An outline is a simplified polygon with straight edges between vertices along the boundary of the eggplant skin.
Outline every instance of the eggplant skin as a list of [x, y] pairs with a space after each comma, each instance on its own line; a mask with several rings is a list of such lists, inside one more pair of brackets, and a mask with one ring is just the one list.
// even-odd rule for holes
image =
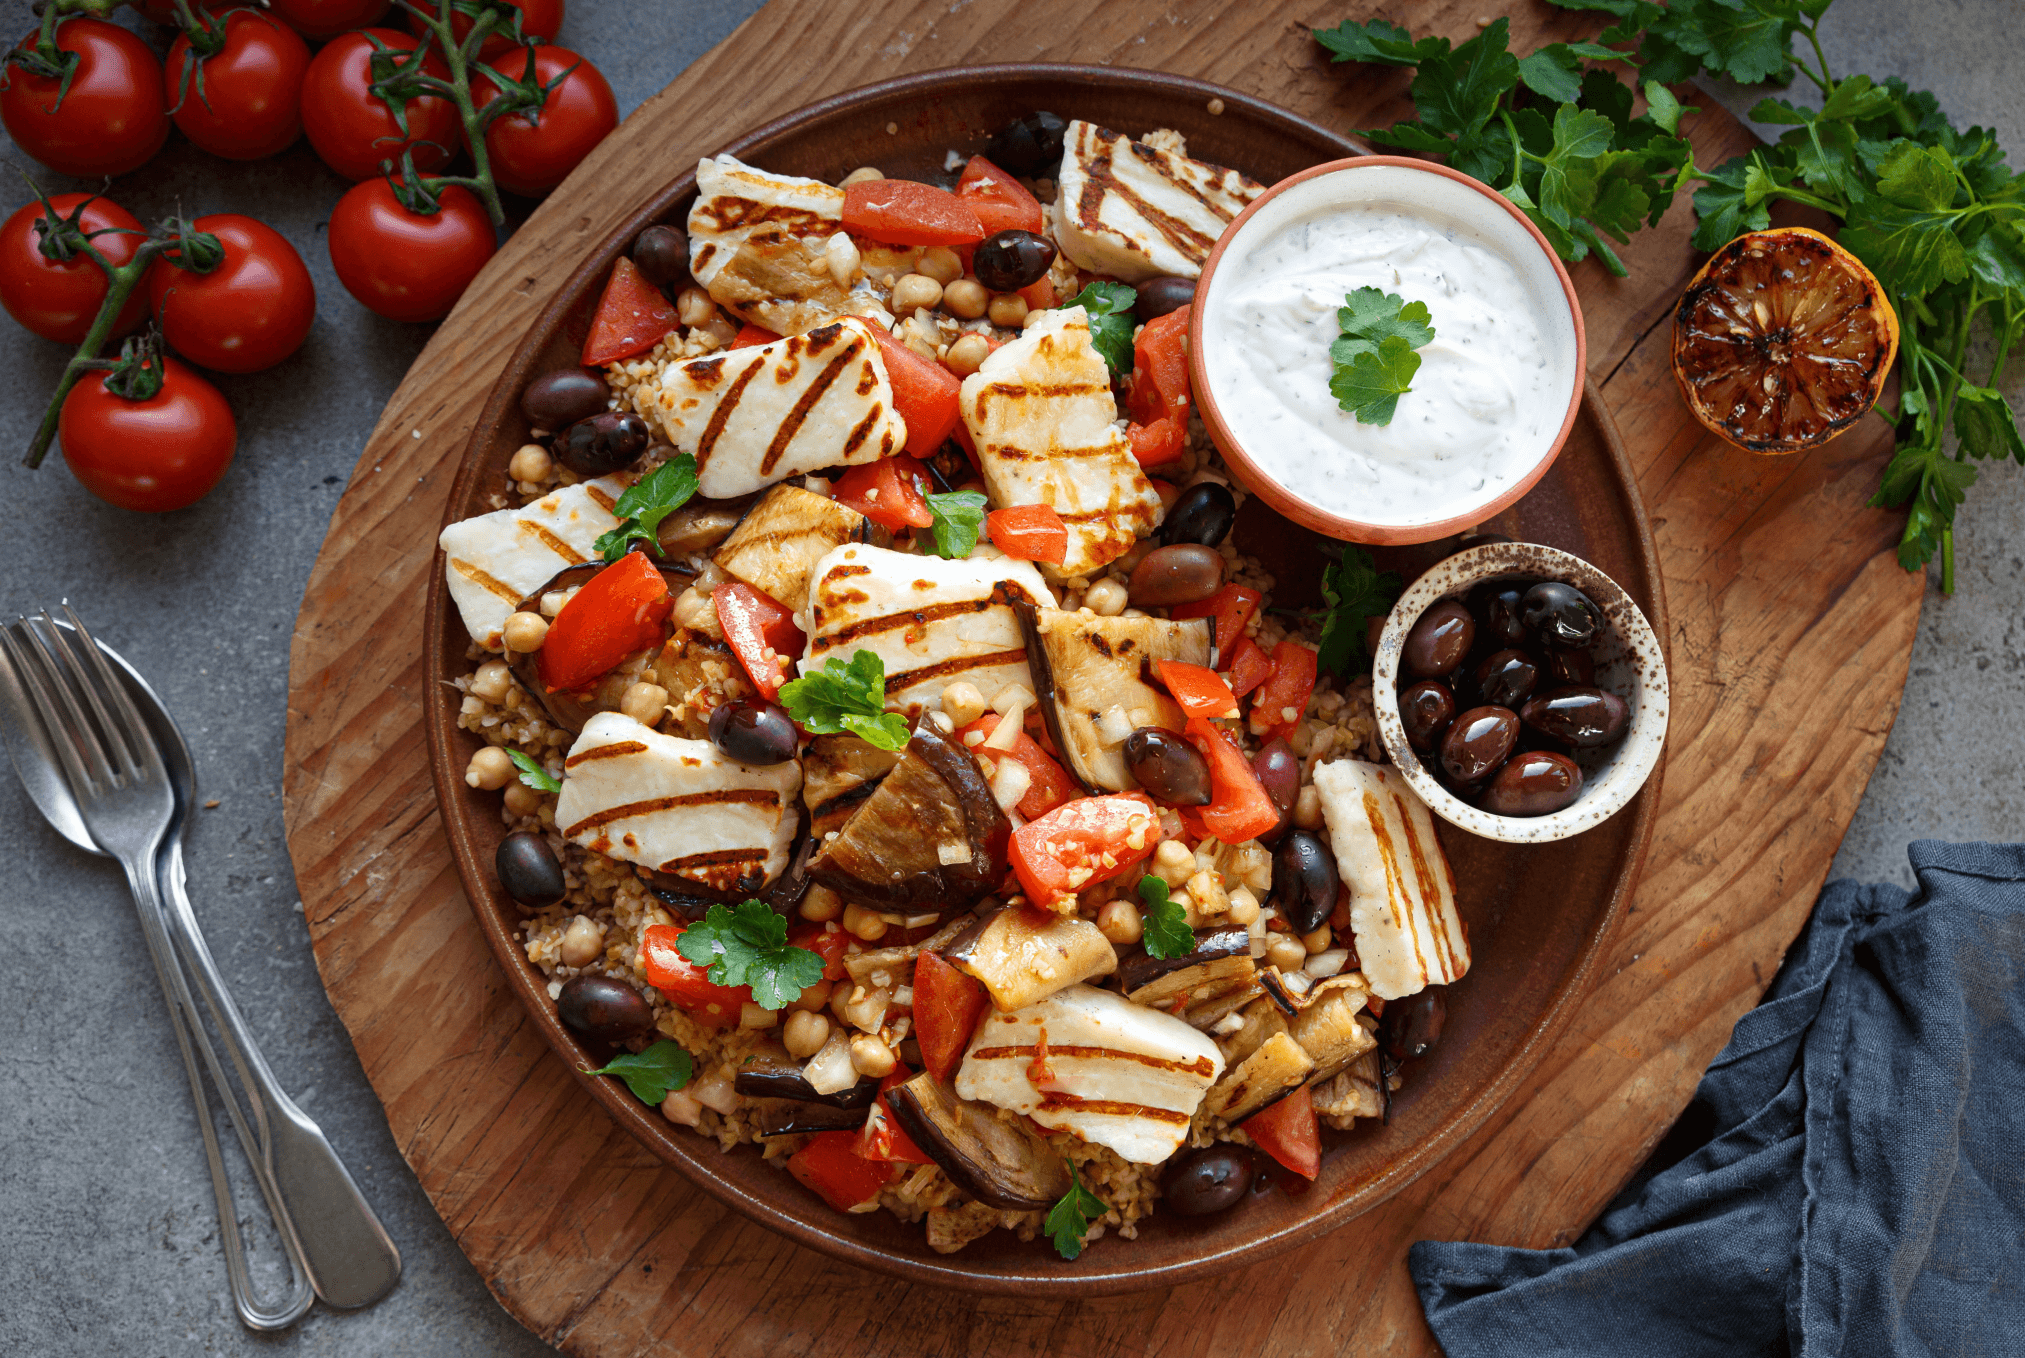
[[[1156, 958], [1142, 951], [1122, 957], [1117, 972], [1120, 988], [1130, 997], [1156, 982], [1207, 964], [1242, 955], [1249, 959], [1250, 940], [1248, 931], [1242, 926], [1197, 929], [1193, 948], [1189, 953], [1175, 958]], [[1166, 990], [1169, 996], [1191, 988], [1192, 983], [1172, 986]], [[1206, 971], [1202, 979], [1209, 979]]]
[[1000, 1209], [1025, 1211], [1050, 1209], [1072, 1185], [1062, 1161], [1039, 1139], [1019, 1125], [999, 1118], [993, 1107], [961, 1098], [925, 1071], [886, 1092], [887, 1105], [900, 1128], [938, 1165], [956, 1186], [979, 1201]]

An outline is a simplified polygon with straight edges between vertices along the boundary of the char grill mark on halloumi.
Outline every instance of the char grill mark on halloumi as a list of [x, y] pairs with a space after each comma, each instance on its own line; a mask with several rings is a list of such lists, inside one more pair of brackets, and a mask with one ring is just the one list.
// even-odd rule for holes
[[1263, 191], [1263, 186], [1235, 171], [1143, 144], [1079, 119], [1067, 125], [1057, 204], [1056, 233], [1065, 254], [1081, 267], [1137, 283], [1156, 276], [1198, 277], [1206, 257], [1229, 222]]
[[556, 823], [566, 838], [586, 848], [720, 891], [758, 891], [783, 870], [799, 823], [800, 766], [792, 761], [760, 769], [729, 761], [712, 743], [663, 735], [623, 714], [605, 711], [590, 718], [565, 760], [565, 777], [556, 810]]
[[1373, 994], [1388, 1002], [1417, 992], [1429, 985], [1452, 983], [1467, 972], [1470, 962], [1466, 932], [1457, 912], [1454, 876], [1436, 834], [1432, 814], [1397, 769], [1348, 759], [1320, 765], [1313, 774], [1342, 881], [1351, 889], [1351, 919], [1361, 968]]
[[1117, 420], [1108, 367], [1091, 342], [1087, 315], [1081, 306], [1050, 310], [1015, 339], [993, 352], [960, 387], [960, 409], [977, 452], [991, 503], [997, 508], [1039, 503], [1053, 508], [1068, 528], [1069, 545], [1058, 574], [1066, 578], [1093, 572], [1130, 550], [1139, 536], [1157, 527], [1161, 513], [1159, 495], [1143, 473]]
[[611, 476], [563, 488], [527, 505], [468, 518], [444, 527], [438, 541], [446, 556], [446, 585], [472, 638], [489, 649], [501, 649], [501, 629], [519, 602], [567, 567], [599, 559], [593, 542], [618, 524], [611, 511], [628, 482]]
[[833, 466], [862, 464], [900, 452], [906, 441], [906, 423], [895, 409], [887, 371], [865, 322], [850, 317], [801, 334], [700, 359], [665, 362], [653, 377], [634, 386], [634, 404], [644, 418], [659, 425], [670, 444], [696, 457], [700, 495], [728, 500], [797, 474]]

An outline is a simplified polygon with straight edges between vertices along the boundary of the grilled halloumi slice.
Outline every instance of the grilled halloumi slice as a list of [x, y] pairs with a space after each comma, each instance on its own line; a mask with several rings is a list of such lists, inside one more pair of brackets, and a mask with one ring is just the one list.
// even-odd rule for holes
[[862, 514], [827, 497], [797, 486], [777, 485], [767, 492], [714, 554], [715, 563], [731, 576], [747, 583], [798, 615], [806, 611], [810, 577], [818, 561], [831, 550], [860, 535], [867, 521]]
[[799, 823], [800, 766], [795, 760], [767, 767], [746, 767], [727, 758], [710, 742], [663, 735], [619, 712], [602, 712], [590, 718], [565, 760], [565, 776], [554, 819], [566, 838], [586, 848], [722, 891], [758, 891], [784, 870]]
[[803, 626], [811, 641], [800, 672], [818, 671], [832, 654], [845, 663], [859, 648], [875, 652], [885, 665], [887, 708], [915, 717], [938, 702], [944, 687], [960, 678], [973, 683], [988, 702], [1011, 683], [1034, 689], [1021, 627], [1010, 600], [1021, 597], [1050, 608], [1055, 598], [1032, 563], [978, 553], [962, 560], [910, 554], [855, 543], [836, 548], [818, 563], [809, 586], [809, 612]]
[[1085, 121], [1074, 120], [1066, 127], [1056, 214], [1056, 238], [1069, 259], [1084, 268], [1135, 283], [1157, 276], [1198, 277], [1207, 255], [1231, 220], [1264, 191], [1263, 186], [1235, 171], [1140, 143]]
[[1455, 878], [1436, 834], [1432, 814], [1396, 768], [1345, 759], [1318, 766], [1313, 774], [1342, 881], [1350, 890], [1351, 921], [1361, 968], [1372, 993], [1388, 1002], [1417, 992], [1428, 985], [1452, 983], [1467, 972], [1470, 960], [1465, 930], [1456, 909]]
[[1179, 1018], [1133, 1003], [1112, 992], [1078, 983], [1014, 1012], [991, 1011], [970, 1044], [956, 1075], [956, 1093], [1027, 1115], [1045, 1128], [1068, 1130], [1087, 1141], [1108, 1146], [1133, 1163], [1158, 1164], [1180, 1147], [1203, 1096], [1223, 1072], [1223, 1059], [1214, 1042]]
[[668, 441], [697, 460], [699, 493], [710, 499], [730, 499], [801, 473], [839, 465], [857, 465], [900, 453], [907, 439], [906, 422], [894, 408], [892, 385], [867, 322], [847, 317], [799, 335], [691, 360], [665, 362], [656, 374], [633, 388], [633, 403], [645, 419], [659, 425]]
[[442, 529], [438, 543], [446, 555], [446, 585], [472, 638], [490, 650], [502, 648], [501, 629], [519, 602], [567, 567], [598, 560], [594, 539], [618, 525], [611, 510], [628, 485], [625, 479], [607, 477], [565, 487], [521, 508], [505, 509], [461, 520]]
[[1030, 504], [1044, 504], [1058, 512], [1069, 532], [1067, 555], [1057, 570], [1061, 578], [1089, 574], [1130, 550], [1140, 535], [1157, 527], [1162, 513], [1159, 495], [1141, 469], [1121, 428], [1105, 361], [1092, 345], [1087, 314], [1080, 306], [1047, 311], [1018, 337], [993, 352], [960, 386], [960, 411], [976, 448], [991, 504], [996, 508]]

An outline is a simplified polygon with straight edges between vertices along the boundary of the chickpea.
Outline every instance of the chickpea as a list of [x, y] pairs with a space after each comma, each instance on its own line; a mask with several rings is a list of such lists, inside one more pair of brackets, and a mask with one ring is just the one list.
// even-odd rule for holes
[[992, 325], [1002, 329], [1018, 329], [1023, 327], [1029, 313], [1028, 303], [1017, 294], [996, 294], [988, 302], [987, 315]]
[[916, 272], [933, 279], [939, 284], [946, 285], [963, 277], [963, 268], [961, 260], [953, 250], [944, 246], [934, 246], [923, 250], [916, 266]]
[[486, 790], [499, 790], [516, 780], [516, 768], [505, 750], [494, 746], [485, 746], [474, 754], [467, 768], [465, 780], [469, 786]]
[[863, 166], [853, 170], [840, 181], [840, 187], [848, 187], [854, 184], [881, 180], [886, 178], [878, 168], [867, 166]]
[[544, 593], [540, 601], [540, 611], [544, 617], [552, 619], [559, 614], [575, 591], [552, 590]]
[[890, 926], [876, 913], [854, 903], [846, 903], [843, 909], [842, 920], [845, 930], [864, 942], [874, 942], [884, 936]]
[[960, 278], [945, 284], [943, 298], [944, 308], [961, 319], [974, 320], [985, 316], [990, 302], [990, 293], [974, 279]]
[[829, 1005], [832, 995], [833, 983], [827, 980], [819, 980], [815, 984], [805, 988], [797, 998], [788, 1005], [790, 1010], [800, 1012], [819, 1013]]
[[824, 1015], [814, 1012], [796, 1011], [790, 1013], [782, 1033], [783, 1044], [790, 1054], [798, 1059], [806, 1059], [816, 1054], [827, 1041], [830, 1033], [830, 1023]]
[[1128, 604], [1128, 589], [1117, 580], [1107, 577], [1094, 583], [1083, 597], [1083, 606], [1099, 616], [1114, 617], [1120, 615]]
[[833, 279], [840, 287], [849, 288], [855, 280], [862, 267], [862, 255], [860, 249], [846, 232], [840, 231], [831, 236], [825, 246], [825, 263]]
[[523, 654], [539, 651], [544, 642], [549, 626], [549, 621], [536, 612], [521, 611], [511, 614], [501, 631], [508, 649]]
[[982, 335], [969, 334], [961, 337], [951, 344], [942, 359], [943, 365], [951, 372], [960, 377], [966, 377], [978, 370], [990, 352], [990, 346]]
[[748, 1001], [742, 1005], [739, 1025], [741, 1029], [766, 1029], [774, 1027], [780, 1020], [779, 1012], [767, 1009], [755, 1002]]
[[1273, 934], [1267, 945], [1265, 959], [1281, 971], [1289, 973], [1299, 970], [1305, 961], [1307, 954], [1299, 939], [1287, 934]]
[[692, 286], [682, 290], [677, 299], [677, 315], [682, 324], [691, 328], [701, 327], [719, 315], [716, 304], [707, 292], [700, 287]]
[[890, 304], [895, 315], [906, 316], [920, 310], [931, 309], [941, 301], [943, 287], [936, 279], [920, 273], [910, 273], [901, 276], [893, 285]]
[[1319, 790], [1311, 784], [1300, 788], [1293, 813], [1294, 824], [1299, 828], [1312, 831], [1322, 827], [1324, 820]]
[[542, 482], [551, 472], [553, 464], [549, 453], [540, 444], [528, 443], [519, 448], [511, 458], [508, 470], [511, 477], [516, 481], [531, 482]]
[[560, 945], [560, 958], [565, 965], [580, 968], [588, 965], [602, 954], [604, 947], [604, 927], [581, 914], [574, 917], [565, 932]]
[[512, 685], [511, 671], [504, 661], [488, 661], [477, 669], [469, 683], [469, 693], [493, 704], [503, 700]]
[[538, 814], [541, 804], [541, 794], [517, 780], [505, 788], [504, 805], [509, 814], [517, 818], [534, 816]]
[[1301, 943], [1306, 953], [1312, 955], [1328, 950], [1331, 945], [1333, 935], [1329, 924], [1325, 922], [1310, 933], [1300, 936]]
[[660, 1105], [661, 1114], [672, 1123], [696, 1128], [700, 1121], [703, 1105], [696, 1097], [685, 1089], [672, 1091], [665, 1096]]
[[1143, 922], [1139, 911], [1126, 899], [1114, 899], [1100, 909], [1095, 923], [1107, 940], [1117, 945], [1128, 945], [1140, 941], [1143, 933]]
[[833, 889], [817, 884], [811, 884], [799, 905], [799, 913], [804, 920], [820, 923], [835, 919], [842, 914], [844, 907], [842, 900]]
[[646, 682], [636, 682], [627, 688], [620, 702], [620, 712], [649, 727], [656, 725], [666, 709], [669, 699], [668, 690], [660, 685]]
[[860, 1034], [850, 1039], [849, 1050], [853, 1066], [862, 1075], [881, 1079], [895, 1068], [896, 1059], [890, 1047], [876, 1035]]
[[946, 686], [941, 695], [942, 710], [958, 726], [967, 725], [981, 716], [987, 706], [980, 691], [970, 681], [958, 680]]
[[1231, 892], [1226, 913], [1230, 923], [1247, 927], [1259, 918], [1261, 911], [1261, 905], [1252, 891], [1245, 887], [1241, 887]]
[[1197, 870], [1193, 853], [1185, 844], [1178, 840], [1170, 839], [1163, 841], [1157, 848], [1153, 858], [1153, 873], [1171, 888], [1180, 888]]

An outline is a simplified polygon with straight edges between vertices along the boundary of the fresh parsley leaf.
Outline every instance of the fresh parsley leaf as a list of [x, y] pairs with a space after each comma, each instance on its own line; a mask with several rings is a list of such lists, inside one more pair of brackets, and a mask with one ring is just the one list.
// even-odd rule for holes
[[685, 1087], [693, 1075], [693, 1060], [689, 1053], [672, 1041], [663, 1039], [655, 1042], [639, 1053], [623, 1053], [601, 1068], [582, 1072], [593, 1075], [613, 1075], [622, 1079], [635, 1096], [650, 1105], [659, 1105], [667, 1094]]
[[[1338, 326], [1344, 337], [1332, 345], [1332, 354], [1349, 353], [1357, 352], [1361, 348], [1375, 350], [1386, 336], [1396, 335], [1404, 339], [1414, 348], [1423, 347], [1435, 338], [1428, 309], [1423, 302], [1406, 302], [1400, 295], [1387, 293], [1377, 287], [1362, 287], [1346, 295], [1346, 305], [1338, 310]], [[1342, 351], [1344, 340], [1351, 340], [1353, 347]]]
[[616, 502], [612, 511], [621, 523], [595, 540], [593, 548], [610, 564], [625, 556], [634, 541], [648, 542], [659, 555], [656, 531], [664, 518], [687, 503], [698, 490], [698, 469], [693, 455], [683, 452], [665, 462], [629, 487]]
[[708, 967], [707, 980], [717, 985], [750, 987], [756, 1002], [768, 1010], [778, 1010], [798, 999], [804, 989], [822, 980], [825, 963], [819, 953], [786, 944], [787, 921], [762, 901], [750, 898], [733, 909], [713, 903], [703, 919], [687, 926], [676, 941], [677, 950], [691, 962]]
[[1954, 428], [1964, 452], [1978, 459], [2011, 459], [2025, 465], [2025, 440], [2021, 438], [2016, 416], [2000, 391], [1990, 387], [1966, 385], [1958, 391], [1954, 419]]
[[542, 765], [526, 754], [518, 750], [508, 750], [509, 757], [518, 770], [519, 781], [534, 790], [546, 793], [560, 793], [561, 783], [548, 774]]
[[976, 544], [986, 511], [986, 496], [977, 490], [927, 494], [925, 501], [933, 519], [932, 532], [933, 548], [936, 554], [945, 558], [960, 559], [967, 557]]
[[1968, 258], [1950, 214], [1939, 214], [1875, 199], [1870, 202], [1864, 215], [1841, 231], [1838, 242], [1869, 266], [1888, 290], [1900, 298], [1919, 298], [1948, 282], [1961, 282], [1969, 273]]
[[1328, 386], [1342, 409], [1355, 413], [1360, 424], [1388, 425], [1396, 411], [1398, 397], [1409, 392], [1411, 381], [1422, 361], [1404, 338], [1394, 335], [1384, 339], [1375, 352], [1368, 350], [1357, 352], [1348, 364], [1338, 364]]
[[1186, 921], [1186, 909], [1172, 899], [1166, 881], [1149, 873], [1140, 880], [1136, 891], [1144, 905], [1142, 941], [1146, 952], [1155, 958], [1170, 959], [1186, 956], [1194, 951], [1196, 940]]
[[876, 652], [859, 648], [846, 663], [831, 655], [821, 668], [782, 685], [777, 698], [797, 724], [813, 734], [852, 733], [889, 752], [904, 749], [911, 734], [905, 716], [885, 711], [885, 674], [883, 662]]
[[1750, 163], [1762, 154], [1755, 151], [1748, 156], [1735, 158], [1704, 174], [1709, 183], [1692, 195], [1699, 222], [1690, 245], [1697, 251], [1714, 251], [1741, 233], [1766, 229], [1770, 219], [1769, 209], [1762, 201], [1747, 203], [1746, 181]]
[[1988, 287], [2002, 291], [2025, 294], [2025, 230], [2015, 223], [1992, 223], [1975, 240], [1968, 250], [1969, 267], [1975, 278]]
[[1939, 212], [1951, 207], [1956, 190], [1954, 157], [1943, 147], [1923, 147], [1909, 140], [1900, 140], [1893, 143], [1878, 168], [1877, 191], [1896, 205], [1928, 212]]
[[1527, 88], [1558, 103], [1574, 102], [1582, 92], [1583, 60], [1628, 60], [1628, 55], [1593, 43], [1554, 43], [1541, 48], [1518, 62], [1519, 79]]
[[1072, 1188], [1050, 1210], [1044, 1222], [1044, 1228], [1062, 1257], [1073, 1260], [1082, 1253], [1084, 1239], [1093, 1223], [1102, 1217], [1109, 1209], [1109, 1205], [1082, 1185], [1074, 1163], [1065, 1160], [1072, 1177]]
[[1403, 579], [1393, 572], [1379, 572], [1369, 551], [1347, 543], [1341, 557], [1324, 568], [1321, 579], [1321, 593], [1328, 610], [1318, 642], [1318, 664], [1340, 676], [1347, 676], [1369, 656], [1367, 641], [1367, 619], [1387, 615], [1403, 589]]
[[1422, 122], [1437, 131], [1459, 136], [1477, 132], [1495, 115], [1501, 97], [1519, 83], [1520, 62], [1508, 52], [1509, 20], [1501, 17], [1452, 52], [1422, 61], [1410, 90]]
[[1685, 108], [1666, 86], [1656, 81], [1647, 80], [1644, 89], [1648, 103], [1648, 114], [1659, 128], [1669, 134], [1676, 134]]
[[1088, 318], [1093, 344], [1114, 375], [1131, 372], [1133, 366], [1132, 342], [1135, 326], [1132, 310], [1137, 298], [1136, 290], [1130, 285], [1116, 282], [1092, 282], [1067, 304], [1084, 307]]
[[1446, 38], [1430, 37], [1415, 41], [1406, 29], [1382, 20], [1374, 19], [1361, 24], [1346, 20], [1333, 30], [1312, 29], [1314, 38], [1331, 52], [1333, 62], [1354, 61], [1377, 65], [1412, 66], [1447, 55], [1451, 46]]

